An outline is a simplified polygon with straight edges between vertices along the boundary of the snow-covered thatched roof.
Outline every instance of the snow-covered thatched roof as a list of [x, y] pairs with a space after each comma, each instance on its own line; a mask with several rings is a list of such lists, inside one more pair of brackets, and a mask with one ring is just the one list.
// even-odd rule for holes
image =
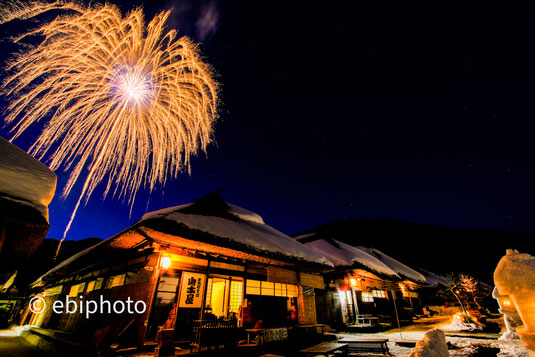
[[453, 283], [445, 277], [444, 277], [433, 272], [428, 271], [423, 269], [419, 269], [422, 273], [426, 280], [427, 285], [431, 287], [437, 287], [441, 286], [446, 287], [450, 286]]
[[43, 217], [48, 220], [48, 206], [52, 200], [55, 192], [57, 178], [54, 172], [46, 166], [25, 152], [1, 137], [0, 138], [0, 197], [17, 202], [17, 203], [33, 207], [40, 212]]
[[397, 273], [385, 264], [375, 257], [355, 247], [331, 238], [326, 238], [316, 237], [314, 233], [293, 237], [308, 247], [323, 255], [337, 267], [350, 267], [361, 268], [376, 274], [397, 278], [400, 278]]
[[73, 264], [80, 266], [87, 263], [86, 259], [98, 259], [106, 249], [126, 249], [133, 248], [150, 241], [164, 245], [173, 245], [197, 250], [210, 249], [209, 253], [220, 251], [222, 255], [229, 250], [243, 252], [242, 259], [254, 256], [265, 257], [266, 261], [275, 260], [298, 264], [302, 263], [308, 266], [313, 265], [322, 270], [328, 270], [334, 266], [326, 257], [305, 246], [288, 236], [264, 223], [263, 219], [258, 214], [225, 202], [218, 193], [211, 193], [191, 203], [159, 210], [145, 214], [141, 219], [132, 226], [120, 233], [78, 253], [59, 264], [35, 281], [32, 286], [39, 284], [47, 277], [65, 269]]
[[357, 248], [375, 257], [393, 270], [401, 277], [409, 280], [413, 282], [418, 283], [425, 284], [426, 280], [424, 276], [420, 273], [395, 259], [374, 248], [370, 248], [359, 246], [355, 248]]
[[264, 223], [263, 219], [257, 214], [224, 201], [218, 193], [211, 193], [189, 204], [163, 209], [145, 214], [136, 225], [150, 228], [167, 234], [200, 241], [227, 248], [246, 251], [263, 256], [268, 256], [285, 260], [289, 259], [302, 262], [319, 264], [324, 266], [333, 267], [332, 263], [323, 255], [301, 244], [283, 233]]

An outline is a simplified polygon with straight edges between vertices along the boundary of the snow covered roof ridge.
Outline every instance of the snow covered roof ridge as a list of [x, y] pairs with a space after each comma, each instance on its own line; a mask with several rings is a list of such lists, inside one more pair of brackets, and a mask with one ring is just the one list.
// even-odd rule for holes
[[294, 237], [297, 241], [323, 255], [337, 267], [347, 267], [362, 268], [376, 274], [400, 279], [397, 273], [374, 256], [352, 246], [327, 236], [323, 235], [318, 235], [314, 233], [309, 233]]
[[249, 247], [253, 250], [288, 257], [310, 263], [314, 263], [329, 267], [333, 267], [332, 263], [323, 255], [305, 246], [265, 223], [260, 215], [224, 201], [217, 191], [200, 198], [189, 204], [167, 208], [145, 214], [136, 224], [143, 225], [153, 221], [162, 220], [182, 225], [193, 231], [198, 231], [206, 233], [220, 240], [220, 244], [230, 243], [243, 247]]
[[45, 165], [2, 137], [0, 137], [0, 196], [6, 199], [30, 206], [39, 211], [44, 218], [48, 221], [48, 206], [52, 200], [55, 193], [57, 179], [56, 174]]
[[425, 278], [428, 285], [432, 287], [437, 287], [441, 285], [441, 286], [446, 287], [450, 286], [452, 283], [445, 277], [433, 272], [421, 268], [417, 269], [423, 274]]
[[112, 241], [116, 236], [114, 236], [107, 239], [97, 243], [77, 253], [62, 261], [58, 264], [42, 275], [28, 286], [33, 287], [39, 284], [43, 283], [45, 278], [62, 269], [73, 263], [73, 262], [86, 255], [97, 248], [105, 245]]
[[404, 264], [393, 258], [389, 256], [375, 248], [370, 248], [361, 246], [355, 247], [369, 254], [374, 256], [397, 273], [400, 276], [412, 281], [416, 283], [426, 283], [425, 277], [420, 273]]

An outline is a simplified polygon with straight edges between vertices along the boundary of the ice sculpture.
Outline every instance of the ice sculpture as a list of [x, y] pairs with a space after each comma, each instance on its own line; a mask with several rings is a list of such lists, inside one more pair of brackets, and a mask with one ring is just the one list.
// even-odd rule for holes
[[524, 253], [520, 253], [516, 250], [508, 249], [505, 256], [499, 262], [494, 273], [494, 281], [499, 294], [509, 296], [515, 307], [522, 321], [523, 325], [515, 328], [523, 344], [531, 351], [530, 357], [535, 357], [535, 257]]

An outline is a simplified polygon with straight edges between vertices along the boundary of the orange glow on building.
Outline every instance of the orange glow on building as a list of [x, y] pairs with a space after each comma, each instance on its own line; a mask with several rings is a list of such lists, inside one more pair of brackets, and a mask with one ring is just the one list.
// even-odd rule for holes
[[165, 269], [169, 268], [169, 267], [171, 263], [171, 257], [167, 256], [163, 256], [160, 263], [161, 267]]

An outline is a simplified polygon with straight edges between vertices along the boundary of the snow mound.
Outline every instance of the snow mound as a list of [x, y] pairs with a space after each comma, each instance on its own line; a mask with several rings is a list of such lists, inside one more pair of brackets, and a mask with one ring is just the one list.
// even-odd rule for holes
[[499, 340], [507, 341], [510, 340], [519, 340], [519, 336], [518, 333], [510, 331], [505, 331], [499, 338]]
[[465, 322], [463, 317], [463, 313], [459, 312], [454, 315], [452, 321], [448, 324], [441, 327], [443, 330], [450, 331], [456, 331], [454, 332], [465, 331], [469, 332], [472, 331], [482, 331], [484, 327], [473, 322]]
[[46, 166], [25, 152], [1, 137], [0, 138], [0, 196], [24, 204], [31, 206], [36, 209], [48, 220], [48, 206], [52, 200], [55, 192], [57, 178], [54, 172]]
[[412, 350], [409, 357], [448, 357], [449, 355], [445, 337], [444, 333], [438, 329], [433, 329], [426, 332], [423, 339], [417, 342], [416, 346]]

